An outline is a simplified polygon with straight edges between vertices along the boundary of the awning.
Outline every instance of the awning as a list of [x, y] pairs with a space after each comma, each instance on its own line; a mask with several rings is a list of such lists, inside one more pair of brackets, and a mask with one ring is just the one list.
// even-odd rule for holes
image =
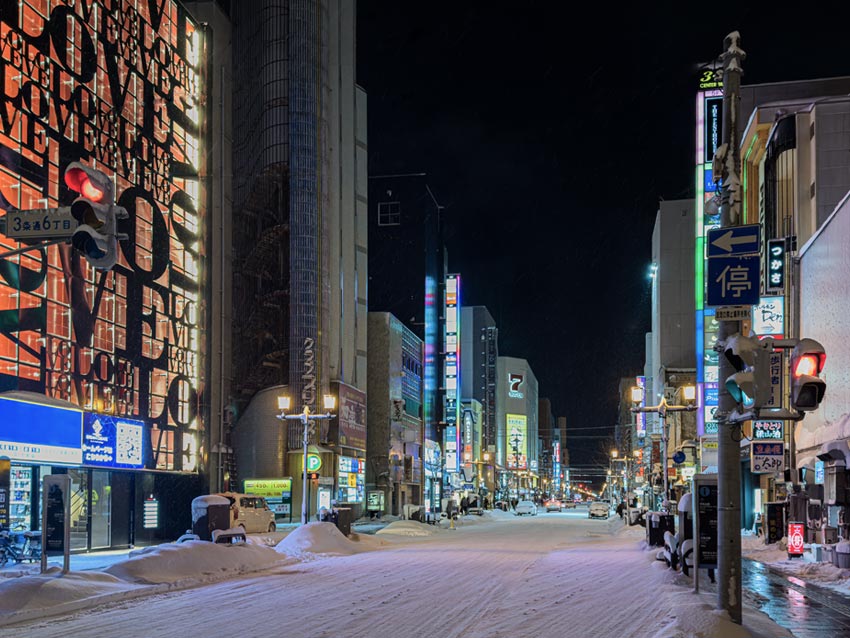
[[798, 458], [796, 465], [798, 469], [806, 468], [813, 470], [815, 469], [815, 462], [817, 461], [816, 457], [812, 456], [805, 456], [807, 457]]
[[850, 447], [845, 439], [834, 440], [824, 443], [821, 447], [820, 452], [816, 455], [819, 460], [827, 462], [834, 461], [842, 461], [846, 465], [850, 464]]

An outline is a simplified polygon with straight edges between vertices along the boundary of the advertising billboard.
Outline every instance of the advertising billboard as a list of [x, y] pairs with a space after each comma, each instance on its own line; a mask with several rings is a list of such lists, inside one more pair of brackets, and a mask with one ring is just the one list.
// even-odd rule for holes
[[506, 427], [508, 452], [507, 459], [507, 469], [523, 470], [528, 469], [527, 430], [527, 415], [506, 414]]
[[[127, 210], [130, 218], [119, 222], [118, 231], [130, 236], [120, 243], [118, 262], [112, 270], [95, 270], [69, 243], [40, 247], [5, 261], [7, 274], [0, 279], [0, 385], [5, 388], [31, 391], [73, 403], [85, 409], [133, 416], [145, 421], [151, 469], [197, 472], [201, 419], [203, 328], [202, 292], [205, 287], [204, 192], [199, 176], [206, 151], [200, 123], [204, 120], [202, 32], [179, 2], [123, 0], [22, 0], [3, 3], [0, 18], [2, 36], [0, 98], [3, 133], [0, 137], [0, 209], [45, 209], [69, 205], [75, 194], [66, 187], [62, 176], [73, 161], [104, 172], [113, 182], [117, 204]], [[22, 245], [0, 234], [0, 251], [15, 250]], [[80, 456], [80, 447], [60, 463]], [[55, 424], [41, 421], [51, 432]]]
[[144, 444], [145, 424], [141, 421], [103, 414], [85, 413], [83, 421], [83, 465], [95, 467], [124, 468], [138, 469], [144, 467]]
[[365, 460], [346, 456], [339, 456], [338, 461], [338, 469], [337, 484], [338, 486], [337, 497], [338, 502], [353, 503], [358, 503], [363, 502], [365, 494]]
[[338, 387], [338, 399], [339, 411], [338, 416], [339, 438], [339, 445], [346, 447], [362, 450], [366, 450], [366, 394], [348, 385], [340, 383]]

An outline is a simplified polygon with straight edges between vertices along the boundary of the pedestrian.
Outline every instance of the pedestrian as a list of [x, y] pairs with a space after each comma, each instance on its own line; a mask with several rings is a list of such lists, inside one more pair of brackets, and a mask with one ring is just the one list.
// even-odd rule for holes
[[467, 496], [463, 496], [460, 503], [460, 510], [462, 515], [465, 516], [467, 515], [469, 507], [469, 500]]
[[483, 500], [484, 508], [485, 510], [489, 510], [490, 508], [490, 504], [489, 499], [490, 498], [485, 496]]
[[618, 505], [616, 509], [618, 515], [622, 520], [624, 517], [624, 513], [626, 508], [625, 504], [622, 500]]

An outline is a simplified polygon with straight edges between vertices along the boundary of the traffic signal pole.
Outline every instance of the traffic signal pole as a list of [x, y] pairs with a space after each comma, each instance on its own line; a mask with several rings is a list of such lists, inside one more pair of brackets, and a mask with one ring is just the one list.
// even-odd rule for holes
[[[741, 541], [741, 476], [739, 423], [728, 421], [736, 407], [736, 403], [722, 381], [736, 372], [726, 357], [719, 357], [719, 364], [718, 439], [718, 608], [727, 611], [732, 621], [738, 624], [742, 624]], [[718, 173], [716, 164], [720, 163], [722, 184], [720, 210], [722, 228], [741, 225], [740, 143], [738, 129], [740, 101], [741, 62], [746, 55], [739, 47], [739, 32], [728, 34], [724, 41], [725, 50], [721, 56], [723, 67], [723, 142], [715, 157], [715, 177]], [[719, 321], [717, 344], [723, 344], [728, 337], [740, 331], [739, 321]]]

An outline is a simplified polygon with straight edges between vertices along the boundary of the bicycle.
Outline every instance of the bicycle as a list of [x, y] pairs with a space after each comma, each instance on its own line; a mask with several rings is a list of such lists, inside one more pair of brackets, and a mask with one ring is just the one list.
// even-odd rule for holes
[[21, 563], [24, 559], [23, 548], [15, 544], [8, 529], [2, 529], [0, 532], [0, 566], [3, 566], [11, 560], [17, 563]]

